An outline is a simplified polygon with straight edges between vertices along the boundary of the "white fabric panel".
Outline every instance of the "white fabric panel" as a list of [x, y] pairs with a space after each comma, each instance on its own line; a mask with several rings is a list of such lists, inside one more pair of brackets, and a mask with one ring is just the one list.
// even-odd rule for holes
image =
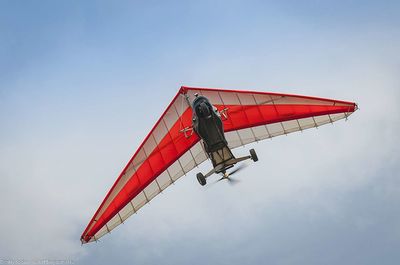
[[153, 180], [144, 190], [144, 192], [146, 196], [149, 201], [153, 198], [161, 191], [156, 181], [157, 180]]
[[241, 105], [238, 98], [237, 93], [227, 92], [217, 92], [221, 97], [224, 105]]
[[103, 236], [104, 235], [108, 233], [110, 231], [108, 231], [106, 226], [103, 226], [102, 229], [99, 230], [94, 237], [94, 238], [91, 239], [90, 242], [97, 240]]
[[179, 160], [176, 160], [168, 169], [169, 174], [170, 172], [171, 178], [172, 178], [174, 182], [181, 176], [184, 175], [183, 169], [180, 164]]
[[196, 165], [195, 161], [190, 152], [187, 152], [179, 158], [180, 164], [181, 164], [183, 168], [185, 173], [189, 172], [192, 168], [193, 169]]
[[246, 144], [256, 141], [286, 134], [320, 126], [326, 124], [337, 121], [344, 118], [348, 117], [351, 113], [342, 113], [338, 114], [335, 114], [318, 116], [314, 117], [275, 123], [266, 125], [257, 126], [251, 128], [254, 133], [256, 138], [249, 132], [250, 128], [234, 131], [229, 132], [225, 134], [228, 144], [229, 148], [235, 148], [243, 145], [239, 139], [238, 134], [241, 136], [241, 140]]
[[324, 100], [310, 99], [301, 97], [289, 96], [285, 96], [283, 97], [275, 97], [273, 100], [275, 104], [295, 104], [314, 105], [333, 105], [333, 103], [329, 101]]
[[[189, 107], [185, 98], [184, 95], [180, 94], [175, 101], [172, 106], [173, 106], [173, 110], [177, 112], [180, 117]], [[175, 121], [176, 123], [176, 120]]]
[[163, 119], [168, 130], [172, 127], [179, 118], [178, 115], [173, 107], [171, 108], [169, 108], [166, 112]]
[[254, 96], [255, 100], [258, 105], [266, 105], [273, 104], [273, 100], [271, 96], [266, 94], [254, 94]]
[[147, 200], [145, 195], [143, 191], [139, 193], [132, 201], [132, 203], [135, 209], [138, 210], [144, 205], [147, 203]]
[[271, 137], [268, 131], [267, 132], [267, 127], [264, 125], [260, 125], [262, 126], [257, 126], [252, 128], [253, 131], [256, 137], [256, 141], [261, 140], [268, 138], [272, 138]]
[[112, 230], [120, 224], [122, 223], [122, 219], [121, 219], [120, 215], [116, 214], [118, 215], [116, 215], [107, 223], [106, 228], [109, 232], [110, 231]]
[[241, 105], [255, 105], [257, 104], [253, 95], [254, 94], [237, 93], [237, 95], [239, 98]]
[[231, 148], [235, 148], [243, 145], [241, 140], [237, 131], [233, 131], [225, 133], [225, 137], [228, 143], [228, 146]]
[[318, 116], [314, 117], [314, 119], [316, 122], [318, 126], [325, 125], [323, 124], [331, 123], [331, 121], [329, 117], [329, 115], [321, 115], [323, 116]]
[[152, 153], [157, 146], [156, 142], [155, 141], [153, 136], [151, 134], [150, 136], [147, 140], [143, 145], [143, 149], [146, 156], [147, 157]]
[[311, 128], [315, 127], [315, 123], [313, 118], [311, 116], [310, 118], [306, 118], [300, 119], [298, 120], [302, 130]]
[[161, 175], [157, 177], [157, 180], [160, 186], [161, 190], [163, 190], [171, 184], [172, 184], [172, 180], [169, 175], [167, 171], [164, 171]]
[[128, 203], [119, 213], [123, 221], [124, 221], [130, 216], [134, 213], [136, 212], [133, 207], [132, 203]]
[[292, 121], [288, 121], [282, 122], [282, 124], [284, 128], [285, 133], [295, 132], [296, 131], [300, 131], [300, 127], [298, 121], [296, 120], [290, 120]]
[[281, 123], [279, 122], [280, 123], [275, 123], [266, 125], [269, 132], [272, 137], [280, 135], [284, 133], [284, 131]]
[[201, 94], [202, 95], [209, 99], [210, 102], [214, 105], [222, 105], [223, 103], [220, 96], [219, 96], [217, 92], [213, 91], [202, 91]]
[[160, 143], [163, 138], [167, 135], [168, 131], [166, 127], [166, 125], [163, 119], [162, 119], [160, 123], [157, 126], [156, 130], [153, 131], [153, 134], [154, 138], [157, 143]]
[[143, 149], [140, 149], [138, 153], [136, 155], [134, 160], [135, 162], [133, 164], [135, 168], [136, 171], [142, 164], [146, 159], [147, 157]]
[[245, 128], [247, 129], [238, 130], [238, 133], [242, 141], [242, 143], [243, 145], [248, 144], [252, 142], [256, 141], [256, 140], [252, 131], [251, 128]]
[[344, 118], [349, 115], [350, 115], [350, 113], [344, 114], [346, 113], [341, 113], [337, 114], [330, 114], [330, 116], [333, 122]]

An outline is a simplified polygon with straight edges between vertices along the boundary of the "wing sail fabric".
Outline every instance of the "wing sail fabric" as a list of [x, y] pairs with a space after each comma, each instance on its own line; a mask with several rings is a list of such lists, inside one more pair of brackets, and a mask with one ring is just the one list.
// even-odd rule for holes
[[355, 103], [329, 99], [303, 96], [273, 93], [242, 91], [216, 89], [184, 87], [185, 92], [192, 98], [195, 93], [207, 97], [213, 105], [215, 105], [220, 112], [223, 119], [224, 127], [228, 143], [231, 148], [242, 146], [246, 144], [260, 140], [320, 126], [329, 123], [345, 118], [352, 114], [358, 108]]
[[314, 127], [346, 118], [358, 108], [355, 103], [335, 100], [284, 94], [216, 89], [182, 87], [179, 91], [131, 159], [121, 173], [87, 226], [81, 237], [82, 243], [94, 241], [110, 231], [123, 222], [162, 191], [182, 176], [207, 159], [206, 155], [197, 135], [192, 131], [192, 111], [187, 100], [192, 101], [196, 93], [207, 97], [220, 113], [223, 121], [226, 138], [230, 147], [235, 148], [252, 142]]
[[111, 219], [97, 232], [86, 242], [94, 241], [106, 234], [130, 217], [132, 214], [136, 213], [139, 209], [172, 184], [195, 167], [205, 161], [207, 157], [203, 150], [203, 146], [198, 142], [192, 147], [174, 163], [171, 165], [156, 178], [145, 188], [125, 204], [125, 206]]
[[192, 111], [182, 94], [179, 91], [173, 100], [120, 175], [96, 212], [81, 237], [82, 244], [96, 240], [116, 227], [180, 177], [202, 162], [207, 158], [199, 142], [199, 138], [189, 129], [186, 133], [185, 128], [190, 129], [192, 117]]

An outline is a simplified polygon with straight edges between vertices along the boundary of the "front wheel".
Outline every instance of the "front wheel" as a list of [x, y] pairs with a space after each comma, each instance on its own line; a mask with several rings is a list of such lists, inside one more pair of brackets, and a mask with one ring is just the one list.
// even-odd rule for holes
[[197, 175], [197, 179], [201, 186], [202, 184], [202, 186], [206, 185], [206, 180], [203, 174], [202, 173], [198, 173]]
[[257, 154], [256, 153], [254, 149], [250, 149], [250, 151], [251, 159], [255, 162], [259, 161], [258, 160]]

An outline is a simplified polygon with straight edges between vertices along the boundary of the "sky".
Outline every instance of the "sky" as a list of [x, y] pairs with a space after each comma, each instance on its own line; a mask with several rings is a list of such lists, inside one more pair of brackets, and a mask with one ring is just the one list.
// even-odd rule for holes
[[[400, 149], [398, 133], [400, 129], [400, 25], [400, 5], [398, 1], [76, 1], [22, 1], [0, 0], [0, 262], [23, 260], [27, 265], [39, 260], [69, 260], [76, 264], [380, 264], [396, 264], [400, 258], [398, 247], [400, 243]], [[251, 147], [256, 149], [259, 160], [236, 175], [240, 182], [234, 186], [222, 183], [205, 188], [198, 184], [194, 172], [183, 177], [128, 220], [96, 243], [81, 246], [80, 235], [114, 181], [175, 94], [181, 85], [302, 94], [357, 102], [360, 108], [349, 120], [248, 145], [234, 150], [235, 155], [245, 154]], [[200, 168], [205, 173], [212, 165], [206, 161]]]

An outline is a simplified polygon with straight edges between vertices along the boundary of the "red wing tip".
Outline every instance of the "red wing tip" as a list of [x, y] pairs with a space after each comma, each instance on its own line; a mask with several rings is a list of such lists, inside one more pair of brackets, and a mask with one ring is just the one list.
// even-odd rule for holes
[[83, 246], [83, 244], [85, 244], [89, 243], [91, 240], [92, 239], [88, 236], [84, 236], [86, 237], [82, 236], [80, 240]]

